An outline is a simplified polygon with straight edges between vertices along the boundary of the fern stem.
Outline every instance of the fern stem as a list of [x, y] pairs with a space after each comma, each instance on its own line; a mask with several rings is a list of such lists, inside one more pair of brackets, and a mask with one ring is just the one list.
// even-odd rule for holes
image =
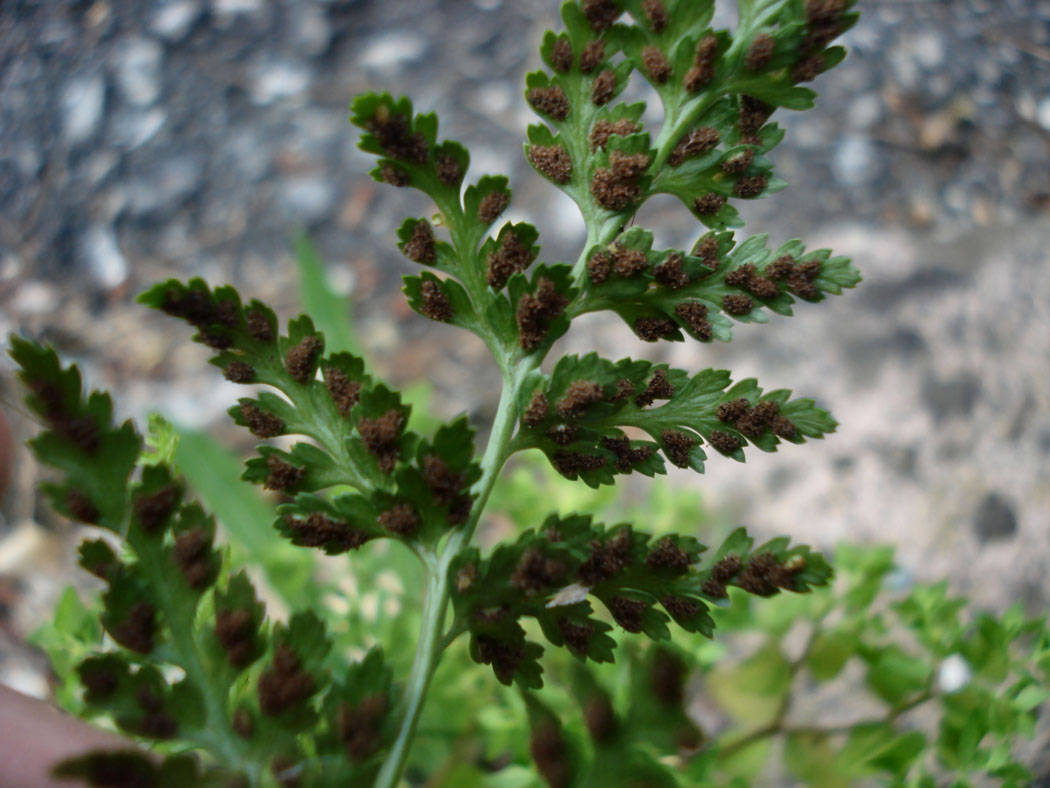
[[427, 573], [426, 588], [419, 639], [404, 698], [403, 717], [397, 737], [377, 777], [374, 788], [396, 788], [408, 757], [431, 681], [445, 646], [444, 624], [450, 599], [449, 568], [455, 558], [470, 542], [493, 487], [508, 456], [508, 450], [517, 420], [517, 399], [519, 388], [527, 373], [538, 366], [539, 360], [530, 358], [521, 362], [514, 371], [507, 373], [493, 426], [482, 462], [482, 476], [475, 488], [477, 495], [470, 520], [462, 529], [454, 532], [438, 553], [426, 556]]

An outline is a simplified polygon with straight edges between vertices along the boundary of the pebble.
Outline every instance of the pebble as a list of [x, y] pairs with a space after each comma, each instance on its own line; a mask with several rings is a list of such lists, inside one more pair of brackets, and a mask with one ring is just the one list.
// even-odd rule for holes
[[855, 135], [847, 135], [836, 145], [832, 163], [832, 169], [837, 179], [847, 185], [854, 186], [870, 183], [877, 179], [879, 172], [878, 155], [873, 141], [866, 137]]
[[1017, 532], [1018, 527], [1017, 516], [1012, 505], [997, 492], [989, 492], [982, 500], [974, 516], [973, 526], [978, 540], [981, 544], [1009, 539]]
[[153, 139], [166, 123], [168, 115], [162, 107], [153, 107], [144, 111], [137, 110], [116, 115], [112, 123], [111, 138], [115, 145], [127, 151], [133, 150], [140, 147]]
[[324, 11], [315, 5], [301, 4], [296, 9], [293, 26], [293, 45], [297, 53], [311, 57], [320, 55], [328, 48], [331, 38], [331, 30]]
[[363, 68], [382, 71], [394, 71], [402, 66], [419, 60], [428, 49], [428, 42], [420, 35], [401, 31], [380, 34], [361, 51], [358, 62]]
[[1035, 115], [1036, 122], [1046, 131], [1050, 131], [1050, 94], [1040, 100], [1036, 108]]
[[68, 82], [62, 92], [60, 101], [63, 114], [62, 119], [63, 136], [70, 145], [77, 145], [89, 141], [96, 133], [103, 115], [105, 100], [105, 83], [101, 76], [76, 77]]
[[128, 267], [126, 260], [119, 247], [115, 231], [111, 225], [93, 225], [86, 232], [82, 242], [82, 250], [88, 270], [98, 285], [105, 289], [115, 289], [127, 279]]
[[278, 205], [283, 219], [288, 223], [310, 227], [322, 221], [330, 214], [336, 199], [335, 189], [330, 179], [325, 174], [287, 178], [282, 181], [277, 189]]
[[203, 155], [196, 153], [185, 153], [161, 161], [150, 175], [141, 177], [130, 184], [127, 190], [128, 203], [127, 208], [134, 216], [145, 216], [163, 214], [174, 210], [199, 190], [204, 172]]
[[146, 107], [156, 102], [161, 93], [161, 78], [164, 54], [161, 45], [151, 39], [143, 38], [134, 38], [120, 43], [115, 51], [114, 66], [117, 85], [128, 102], [135, 106]]
[[151, 32], [169, 43], [174, 44], [183, 40], [200, 17], [202, 10], [200, 3], [195, 0], [173, 0], [161, 4], [154, 13], [150, 25]]
[[258, 105], [266, 106], [293, 98], [301, 97], [310, 84], [310, 71], [306, 66], [290, 61], [263, 62], [256, 70], [252, 84], [252, 99]]

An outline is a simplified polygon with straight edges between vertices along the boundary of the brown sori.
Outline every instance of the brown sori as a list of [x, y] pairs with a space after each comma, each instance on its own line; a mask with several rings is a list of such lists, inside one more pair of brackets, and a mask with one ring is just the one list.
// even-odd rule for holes
[[698, 241], [693, 250], [692, 254], [704, 261], [705, 265], [712, 268], [716, 268], [720, 266], [719, 255], [719, 246], [717, 238], [712, 235], [707, 235]]
[[429, 154], [429, 147], [422, 132], [412, 132], [409, 119], [403, 114], [391, 114], [386, 107], [380, 107], [373, 118], [367, 123], [367, 128], [387, 154], [394, 158], [417, 164], [425, 163]]
[[275, 415], [261, 409], [250, 402], [243, 402], [240, 407], [241, 416], [247, 424], [252, 434], [257, 437], [265, 439], [275, 437], [285, 433], [285, 423]]
[[572, 161], [566, 149], [560, 145], [543, 146], [533, 145], [528, 148], [527, 156], [531, 164], [542, 174], [555, 183], [564, 185], [570, 181], [572, 172]]
[[612, 401], [621, 401], [627, 398], [633, 394], [635, 390], [635, 384], [630, 380], [625, 378], [617, 380], [615, 393], [611, 397]]
[[423, 457], [422, 464], [422, 477], [430, 489], [436, 503], [440, 505], [447, 505], [453, 502], [460, 492], [464, 482], [464, 477], [462, 473], [452, 470], [444, 459], [434, 454], [428, 454]]
[[671, 339], [675, 337], [678, 331], [678, 325], [672, 320], [661, 317], [640, 317], [635, 320], [633, 328], [637, 336], [646, 342], [654, 342], [664, 339]]
[[789, 255], [785, 255], [778, 258], [768, 265], [766, 267], [763, 272], [766, 278], [773, 281], [778, 281], [786, 279], [795, 273], [795, 260]]
[[600, 34], [609, 28], [623, 12], [617, 3], [612, 0], [583, 0], [583, 12], [593, 31]]
[[271, 666], [259, 677], [258, 686], [260, 709], [266, 716], [277, 716], [309, 698], [317, 689], [312, 677], [303, 670], [299, 657], [289, 645], [282, 643], [277, 646]]
[[696, 601], [690, 598], [672, 595], [667, 595], [662, 598], [661, 603], [666, 610], [675, 620], [684, 622], [694, 618], [702, 612], [701, 605]]
[[711, 432], [708, 438], [709, 443], [716, 449], [725, 454], [731, 454], [742, 447], [741, 440], [734, 435], [727, 432], [717, 430]]
[[628, 438], [624, 437], [604, 437], [601, 441], [602, 447], [611, 451], [616, 455], [616, 469], [622, 472], [629, 472], [635, 465], [648, 459], [656, 451], [652, 445], [644, 445], [637, 447], [632, 447]]
[[668, 160], [671, 166], [675, 167], [679, 166], [688, 159], [702, 155], [715, 148], [719, 143], [721, 139], [719, 132], [711, 127], [697, 127], [681, 138], [672, 151]]
[[676, 317], [683, 322], [693, 335], [703, 341], [709, 341], [713, 336], [713, 327], [707, 317], [708, 313], [707, 307], [699, 302], [691, 301], [684, 301], [676, 305], [675, 310]]
[[403, 245], [402, 252], [408, 259], [421, 264], [433, 264], [436, 260], [436, 245], [432, 227], [428, 221], [421, 220], [414, 225], [411, 236]]
[[306, 473], [306, 469], [294, 466], [281, 460], [275, 454], [267, 457], [268, 474], [264, 484], [267, 489], [278, 491], [286, 491], [292, 488], [302, 480]]
[[456, 158], [450, 155], [442, 155], [438, 157], [435, 167], [435, 170], [439, 180], [447, 186], [453, 187], [459, 184], [462, 178], [463, 174], [462, 166]]
[[175, 539], [173, 550], [173, 557], [177, 566], [188, 584], [192, 589], [200, 591], [211, 585], [216, 578], [219, 569], [218, 562], [212, 551], [212, 537], [202, 529], [196, 528], [178, 534]]
[[768, 183], [768, 178], [765, 174], [740, 177], [734, 185], [733, 192], [735, 196], [748, 199], [758, 197], [765, 189]]
[[174, 718], [164, 711], [162, 700], [147, 686], [141, 686], [136, 693], [136, 702], [139, 708], [143, 713], [133, 724], [134, 732], [144, 737], [162, 740], [174, 738], [178, 731], [178, 724]]
[[845, 10], [846, 6], [845, 0], [807, 0], [805, 10], [807, 23], [812, 24], [826, 23], [837, 20]]
[[667, 58], [661, 50], [654, 46], [644, 47], [641, 54], [643, 65], [650, 78], [657, 84], [663, 84], [667, 82], [671, 75], [671, 65]]
[[246, 323], [248, 331], [252, 337], [261, 342], [272, 342], [275, 336], [274, 328], [269, 318], [265, 313], [255, 310], [249, 310], [246, 314]]
[[248, 740], [254, 736], [255, 728], [255, 721], [251, 712], [246, 707], [242, 706], [237, 708], [232, 717], [231, 726], [236, 734], [243, 739]]
[[76, 488], [69, 488], [66, 493], [64, 502], [67, 512], [76, 519], [82, 522], [95, 525], [101, 517], [101, 513], [84, 492]]
[[668, 536], [660, 540], [652, 547], [645, 563], [651, 568], [672, 570], [676, 573], [686, 572], [692, 563], [688, 553], [676, 544], [672, 537]]
[[389, 698], [385, 692], [378, 692], [367, 696], [356, 706], [344, 703], [339, 706], [337, 721], [338, 738], [344, 749], [352, 761], [359, 763], [368, 759], [382, 748], [382, 722], [389, 710]]
[[598, 384], [591, 381], [577, 380], [570, 385], [562, 399], [558, 403], [556, 407], [559, 416], [564, 419], [573, 419], [584, 415], [589, 406], [603, 400], [603, 388]]
[[150, 653], [154, 647], [157, 624], [155, 608], [149, 602], [137, 602], [132, 606], [123, 620], [111, 628], [110, 633], [119, 644], [133, 651], [144, 654]]
[[596, 40], [587, 43], [584, 47], [580, 55], [579, 64], [580, 71], [585, 74], [591, 74], [602, 64], [605, 58], [605, 45], [603, 40]]
[[363, 440], [366, 450], [375, 457], [381, 471], [390, 473], [401, 456], [400, 442], [401, 433], [404, 423], [404, 417], [400, 410], [391, 409], [374, 419], [362, 418], [357, 425], [357, 429]]
[[729, 553], [713, 565], [711, 572], [711, 577], [720, 582], [728, 582], [742, 569], [743, 563], [740, 557], [734, 553]]
[[723, 172], [730, 174], [738, 174], [747, 170], [753, 162], [755, 157], [755, 152], [753, 148], [749, 148], [722, 162], [720, 166]]
[[674, 387], [669, 381], [666, 370], [662, 369], [657, 369], [654, 373], [645, 390], [638, 395], [635, 399], [635, 403], [640, 407], [646, 407], [650, 405], [657, 399], [669, 399], [673, 397], [675, 391]]
[[351, 380], [346, 373], [335, 367], [325, 367], [323, 375], [326, 388], [341, 416], [347, 417], [355, 404], [359, 401], [361, 385], [358, 381]]
[[493, 637], [484, 635], [478, 635], [475, 640], [477, 646], [479, 659], [482, 664], [490, 664], [493, 668], [495, 674], [503, 683], [508, 684], [513, 680], [514, 675], [524, 656], [524, 645], [504, 642]]
[[569, 300], [558, 291], [553, 281], [545, 277], [540, 277], [534, 294], [524, 294], [519, 301], [516, 312], [516, 320], [519, 330], [519, 343], [524, 350], [533, 350], [540, 346], [546, 337], [551, 323], [562, 315]]
[[688, 468], [690, 464], [690, 452], [697, 442], [693, 436], [678, 430], [666, 430], [660, 434], [665, 454], [674, 465], [681, 468]]
[[218, 609], [216, 615], [215, 634], [226, 653], [228, 662], [235, 668], [243, 668], [252, 662], [256, 655], [256, 636], [258, 629], [258, 623], [249, 609]]
[[553, 69], [562, 73], [568, 72], [571, 68], [573, 63], [573, 52], [570, 42], [565, 38], [558, 38], [553, 45], [550, 55], [550, 62]]
[[746, 263], [736, 268], [726, 272], [724, 276], [725, 283], [731, 286], [739, 287], [743, 287], [747, 285], [756, 272], [756, 268], [754, 264], [750, 263]]
[[613, 707], [608, 695], [599, 691], [586, 700], [583, 706], [583, 717], [589, 733], [593, 740], [602, 743], [609, 743], [615, 738], [618, 728], [618, 721]]
[[771, 115], [773, 111], [773, 107], [760, 100], [748, 95], [741, 95], [740, 100], [741, 105], [739, 126], [742, 137], [747, 137], [756, 133]]
[[750, 279], [745, 288], [754, 296], [765, 300], [776, 298], [780, 293], [779, 287], [773, 282], [768, 279], [759, 276], [755, 276]]
[[379, 514], [378, 519], [379, 524], [390, 532], [403, 536], [410, 536], [417, 532], [422, 523], [418, 514], [411, 505], [403, 502], [395, 504], [389, 509]]
[[606, 281], [612, 273], [612, 257], [607, 251], [598, 251], [587, 261], [587, 270], [589, 278], [592, 284], [598, 285]]
[[792, 573], [784, 569], [774, 555], [770, 553], [761, 553], [752, 556], [744, 570], [736, 578], [735, 582], [743, 589], [760, 596], [770, 596], [778, 592], [778, 588], [793, 589], [794, 585]]
[[754, 302], [750, 297], [738, 294], [731, 294], [723, 297], [723, 308], [729, 315], [740, 316], [745, 315], [751, 312], [754, 307]]
[[798, 436], [798, 430], [796, 425], [786, 417], [782, 416], [778, 416], [774, 421], [772, 427], [773, 431], [777, 436], [790, 441], [795, 440]]
[[716, 415], [719, 420], [728, 423], [734, 423], [746, 414], [750, 408], [750, 404], [748, 400], [744, 398], [739, 398], [720, 404], [716, 409]]
[[597, 106], [602, 106], [609, 102], [615, 95], [617, 84], [615, 75], [613, 71], [606, 69], [598, 74], [593, 83], [591, 93], [591, 99], [593, 104]]
[[477, 215], [479, 220], [484, 224], [492, 224], [504, 211], [509, 203], [510, 197], [509, 193], [503, 191], [489, 192], [482, 199], [479, 204]]
[[234, 361], [227, 365], [224, 370], [224, 377], [228, 380], [235, 383], [246, 384], [254, 381], [256, 373], [254, 368], [250, 365], [244, 362]]
[[553, 467], [564, 476], [570, 479], [575, 479], [579, 473], [590, 470], [596, 470], [606, 465], [606, 457], [598, 455], [588, 455], [577, 452], [557, 451], [550, 458]]
[[546, 557], [538, 549], [529, 548], [521, 557], [510, 578], [510, 584], [528, 595], [533, 595], [547, 590], [561, 583], [568, 573], [568, 568], [563, 562]]
[[530, 105], [540, 113], [547, 115], [555, 120], [562, 121], [567, 118], [569, 111], [569, 102], [563, 89], [559, 86], [554, 85], [544, 88], [538, 87], [530, 89], [527, 93], [526, 97]]
[[609, 168], [599, 168], [595, 172], [590, 185], [590, 191], [600, 205], [605, 208], [615, 211], [620, 211], [624, 210], [641, 197], [641, 189], [639, 185], [631, 180], [625, 180]]
[[453, 316], [453, 309], [450, 301], [439, 283], [431, 278], [421, 283], [421, 292], [420, 312], [426, 317], [439, 322], [449, 322]]
[[643, 131], [641, 125], [631, 119], [625, 118], [615, 121], [611, 121], [602, 119], [595, 122], [590, 133], [590, 148], [592, 152], [600, 149], [605, 151], [609, 138], [614, 135], [627, 136]]
[[654, 280], [664, 287], [673, 290], [679, 289], [687, 285], [690, 280], [682, 265], [683, 261], [682, 255], [675, 253], [671, 253], [666, 260], [654, 269]]
[[776, 42], [772, 36], [766, 33], [758, 33], [752, 41], [745, 58], [745, 67], [751, 71], [757, 71], [766, 67], [772, 59], [775, 51]]
[[533, 395], [528, 406], [523, 415], [522, 419], [526, 426], [535, 427], [542, 423], [547, 418], [548, 412], [548, 399], [542, 391], [536, 391]]
[[566, 617], [560, 617], [556, 622], [568, 648], [576, 654], [583, 655], [587, 653], [590, 638], [593, 630], [590, 625], [573, 622]]
[[655, 33], [660, 33], [667, 27], [669, 20], [668, 14], [665, 6], [662, 0], [643, 0], [642, 6], [643, 12], [650, 26]]
[[648, 269], [648, 261], [645, 252], [626, 248], [617, 244], [613, 251], [613, 271], [621, 277], [630, 278]]
[[134, 500], [133, 506], [137, 522], [148, 533], [156, 533], [162, 530], [166, 525], [181, 497], [181, 488], [177, 483], [171, 482], [149, 493], [138, 493]]
[[711, 216], [717, 214], [725, 204], [725, 196], [714, 192], [709, 192], [699, 196], [694, 200], [693, 205], [694, 210], [700, 215], [705, 216]]
[[497, 249], [488, 255], [487, 262], [487, 283], [494, 289], [498, 290], [502, 288], [513, 274], [525, 271], [532, 263], [534, 255], [528, 247], [524, 245], [515, 232], [505, 232]]
[[631, 548], [633, 540], [633, 533], [630, 527], [623, 527], [604, 542], [598, 541], [591, 542], [591, 555], [578, 569], [577, 574], [579, 581], [584, 585], [592, 587], [615, 576], [631, 563]]
[[320, 337], [313, 335], [302, 338], [301, 342], [288, 349], [285, 358], [285, 366], [290, 376], [299, 383], [306, 384], [313, 380], [316, 369], [317, 362], [323, 348], [323, 343]]
[[380, 168], [380, 176], [384, 183], [397, 187], [405, 187], [411, 184], [411, 178], [408, 173], [390, 164], [383, 164]]
[[791, 76], [794, 83], [798, 83], [811, 81], [821, 74], [824, 70], [825, 66], [825, 60], [823, 55], [818, 54], [803, 56], [792, 68]]
[[301, 546], [322, 548], [343, 552], [359, 548], [371, 538], [369, 534], [345, 522], [328, 516], [320, 512], [312, 512], [302, 519], [298, 519], [287, 514], [285, 521], [293, 536], [294, 543]]
[[656, 699], [663, 705], [674, 708], [681, 708], [685, 699], [685, 687], [687, 675], [686, 665], [678, 656], [663, 648], [655, 649], [651, 672], [651, 686]]
[[625, 630], [632, 633], [638, 633], [642, 631], [644, 615], [650, 606], [646, 602], [622, 596], [613, 596], [608, 600], [607, 605], [615, 621]]
[[573, 442], [577, 433], [577, 429], [575, 425], [563, 424], [554, 424], [547, 431], [547, 435], [556, 445], [565, 446]]

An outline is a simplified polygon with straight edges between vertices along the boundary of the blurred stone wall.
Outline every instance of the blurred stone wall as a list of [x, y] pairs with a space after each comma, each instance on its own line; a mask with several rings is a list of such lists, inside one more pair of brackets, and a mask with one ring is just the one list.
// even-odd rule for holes
[[[406, 215], [429, 215], [433, 208], [419, 195], [374, 184], [346, 116], [351, 97], [368, 89], [411, 94], [420, 110], [439, 110], [443, 134], [472, 148], [472, 173], [506, 172], [516, 192], [508, 217], [537, 223], [546, 260], [576, 259], [582, 226], [571, 208], [527, 167], [520, 149], [524, 127], [535, 119], [522, 100], [523, 74], [538, 65], [536, 42], [557, 19], [555, 0], [49, 0], [0, 3], [0, 328], [44, 339], [83, 365], [91, 382], [114, 390], [121, 411], [139, 417], [153, 408], [195, 426], [222, 424], [235, 391], [215, 375], [183, 329], [134, 305], [134, 294], [158, 279], [199, 275], [214, 283], [229, 281], [291, 314], [297, 300], [289, 240], [299, 229], [310, 233], [329, 262], [332, 280], [348, 294], [366, 348], [395, 384], [423, 376], [433, 382], [446, 416], [463, 409], [482, 416], [494, 406], [498, 383], [479, 345], [412, 315], [398, 291], [400, 276], [412, 269], [394, 248], [394, 230]], [[1050, 562], [1050, 276], [1050, 3], [1045, 0], [863, 0], [861, 23], [845, 37], [850, 58], [813, 85], [822, 94], [815, 111], [777, 114], [789, 135], [773, 155], [791, 190], [745, 207], [750, 230], [851, 254], [867, 279], [857, 291], [763, 326], [743, 326], [729, 346], [643, 346], [621, 325], [589, 317], [558, 347], [642, 355], [694, 369], [712, 364], [817, 398], [841, 420], [840, 431], [822, 443], [749, 460], [747, 469], [715, 457], [704, 478], [675, 477], [760, 532], [792, 532], [830, 550], [839, 539], [897, 543], [903, 566], [922, 579], [950, 576], [954, 588], [996, 607], [1018, 598], [1045, 610]], [[16, 639], [41, 616], [59, 584], [17, 567], [68, 567], [69, 531], [34, 501], [34, 466], [23, 460], [0, 538], [0, 599], [36, 599], [6, 625]], [[684, 210], [658, 199], [639, 217], [664, 245], [685, 246], [700, 232]], [[2, 396], [17, 416], [18, 395], [8, 384]]]

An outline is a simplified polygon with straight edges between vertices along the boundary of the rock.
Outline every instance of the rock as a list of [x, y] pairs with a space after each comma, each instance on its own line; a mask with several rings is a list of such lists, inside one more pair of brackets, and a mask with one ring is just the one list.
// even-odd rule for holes
[[986, 495], [979, 506], [974, 517], [974, 530], [979, 541], [983, 544], [994, 541], [999, 541], [1011, 538], [1016, 532], [1018, 527], [1017, 518], [1013, 507], [996, 492], [991, 492]]
[[155, 41], [142, 37], [129, 39], [119, 44], [115, 52], [113, 65], [117, 84], [125, 98], [130, 104], [141, 107], [147, 107], [156, 102], [160, 95], [162, 84], [163, 48]]
[[854, 186], [870, 184], [878, 178], [879, 170], [878, 153], [872, 140], [858, 135], [848, 135], [837, 144], [833, 155], [832, 168], [835, 177], [844, 184]]
[[922, 382], [922, 397], [925, 405], [933, 414], [934, 420], [938, 422], [954, 416], [966, 417], [970, 414], [981, 393], [980, 380], [971, 372], [967, 371], [946, 380], [941, 380], [929, 374]]
[[304, 225], [308, 227], [318, 224], [330, 216], [334, 206], [336, 197], [334, 187], [326, 178], [320, 175], [304, 175], [285, 179], [280, 185], [278, 191], [278, 206], [282, 215], [282, 219], [293, 225]]
[[155, 12], [150, 23], [150, 32], [172, 44], [183, 40], [200, 17], [202, 9], [200, 3], [195, 0], [174, 0], [170, 2], [163, 2]]
[[288, 61], [263, 62], [257, 69], [253, 79], [251, 91], [253, 101], [259, 105], [266, 106], [282, 100], [300, 97], [309, 86], [311, 78], [310, 70], [304, 65]]
[[199, 190], [204, 171], [204, 163], [202, 154], [192, 153], [184, 153], [162, 161], [149, 175], [141, 177], [128, 186], [128, 210], [135, 216], [147, 216], [168, 213], [176, 209]]
[[103, 289], [113, 289], [124, 282], [128, 273], [127, 263], [119, 247], [114, 229], [111, 225], [94, 225], [86, 231], [81, 247], [86, 265], [91, 275]]
[[231, 18], [240, 15], [258, 14], [263, 9], [263, 4], [262, 0], [213, 0], [212, 5], [212, 9], [215, 15], [227, 21]]
[[422, 36], [402, 31], [386, 33], [378, 36], [365, 47], [358, 58], [359, 64], [364, 68], [383, 71], [395, 71], [402, 66], [419, 60], [428, 49], [427, 41]]
[[71, 145], [77, 145], [88, 141], [97, 133], [103, 114], [105, 99], [105, 83], [101, 76], [76, 77], [67, 83], [61, 94], [62, 127], [65, 140]]
[[145, 111], [137, 110], [118, 114], [112, 122], [111, 139], [116, 146], [128, 151], [136, 149], [151, 140], [163, 127], [167, 120], [167, 112], [160, 107], [153, 107]]
[[309, 57], [319, 56], [328, 48], [331, 38], [331, 30], [325, 12], [320, 8], [314, 5], [300, 4], [296, 10], [294, 20], [292, 43], [297, 53]]
[[1046, 131], [1050, 131], [1050, 94], [1040, 100], [1036, 108], [1035, 117], [1036, 122]]

